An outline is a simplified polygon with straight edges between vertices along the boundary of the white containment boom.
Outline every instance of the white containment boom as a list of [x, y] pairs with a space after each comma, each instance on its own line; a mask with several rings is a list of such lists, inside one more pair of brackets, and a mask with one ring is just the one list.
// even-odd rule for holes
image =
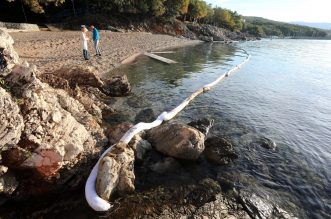
[[[244, 50], [243, 50], [246, 55], [246, 57], [244, 61], [230, 70], [220, 76], [215, 80], [209, 84], [205, 85], [193, 93], [187, 98], [179, 105], [175, 108], [169, 112], [164, 112], [158, 116], [156, 120], [150, 123], [145, 123], [141, 122], [137, 124], [128, 130], [120, 140], [120, 142], [127, 144], [130, 142], [133, 136], [144, 130], [147, 130], [155, 127], [161, 125], [163, 121], [168, 121], [174, 117], [182, 110], [197, 96], [202, 93], [210, 90], [214, 86], [222, 80], [233, 73], [238, 70], [250, 59], [250, 55]], [[99, 165], [99, 163], [104, 156], [105, 155], [112, 150], [115, 145], [112, 145], [101, 155], [98, 161], [93, 168], [87, 180], [85, 187], [85, 196], [87, 201], [91, 208], [92, 208], [96, 211], [105, 211], [109, 210], [112, 206], [109, 202], [99, 197], [96, 191], [96, 184], [95, 186]]]

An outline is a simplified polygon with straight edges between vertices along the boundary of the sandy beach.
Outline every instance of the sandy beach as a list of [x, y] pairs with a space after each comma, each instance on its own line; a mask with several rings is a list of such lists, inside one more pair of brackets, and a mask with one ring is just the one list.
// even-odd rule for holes
[[[41, 73], [50, 73], [64, 66], [73, 65], [87, 65], [95, 67], [101, 74], [111, 70], [125, 59], [137, 53], [146, 51], [157, 50], [173, 47], [184, 46], [194, 44], [200, 42], [191, 40], [183, 39], [166, 35], [153, 34], [142, 32], [118, 33], [107, 31], [100, 31], [100, 46], [102, 53], [101, 57], [95, 56], [95, 52], [91, 40], [89, 42], [89, 48], [91, 59], [86, 62], [83, 58], [81, 40], [81, 32], [77, 31], [65, 31], [61, 32], [47, 31], [42, 31], [38, 32], [30, 32], [10, 33], [15, 42], [14, 47], [22, 60], [28, 61], [31, 65], [36, 65]], [[89, 31], [90, 40], [92, 38]]]

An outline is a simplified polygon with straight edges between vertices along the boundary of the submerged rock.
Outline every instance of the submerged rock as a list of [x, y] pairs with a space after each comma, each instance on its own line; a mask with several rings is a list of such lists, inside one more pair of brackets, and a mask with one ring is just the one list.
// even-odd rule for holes
[[111, 196], [115, 191], [120, 195], [125, 194], [132, 192], [135, 188], [134, 183], [135, 177], [134, 172], [134, 153], [132, 149], [125, 144], [120, 143], [115, 146], [113, 150], [104, 156], [100, 163], [96, 183], [96, 190], [100, 197], [106, 200], [109, 200]]
[[275, 151], [277, 146], [275, 142], [268, 138], [264, 137], [263, 137], [259, 139], [255, 142], [254, 143], [259, 145], [264, 148], [269, 149], [274, 151], [274, 149]]
[[205, 141], [205, 145], [206, 149], [205, 149], [204, 153], [208, 161], [210, 161], [221, 165], [225, 165], [230, 163], [233, 159], [237, 159], [239, 157], [238, 156], [235, 151], [233, 145], [226, 140], [222, 138], [216, 137], [212, 137], [210, 138], [209, 138]]
[[214, 124], [214, 120], [212, 119], [202, 118], [204, 119], [199, 119], [191, 122], [186, 125], [188, 125], [193, 127], [197, 129], [201, 132], [206, 136], [208, 135], [210, 129]]
[[148, 122], [153, 122], [156, 118], [155, 114], [154, 113], [153, 109], [148, 108], [143, 110], [142, 110], [136, 115], [135, 119], [135, 123], [143, 122], [150, 123]]
[[126, 96], [130, 94], [131, 92], [131, 86], [126, 75], [122, 75], [124, 76], [115, 76], [109, 79], [105, 80], [105, 85], [103, 88], [104, 91], [109, 95], [117, 97], [118, 96]]
[[166, 155], [181, 159], [194, 160], [198, 159], [198, 158], [203, 151], [205, 147], [204, 145], [205, 135], [196, 129], [190, 126], [182, 124], [167, 124], [154, 128], [148, 132], [148, 140], [156, 150]]

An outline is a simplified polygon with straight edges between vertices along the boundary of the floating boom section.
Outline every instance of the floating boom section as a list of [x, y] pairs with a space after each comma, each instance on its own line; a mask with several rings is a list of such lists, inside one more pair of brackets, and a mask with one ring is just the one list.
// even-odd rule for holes
[[174, 64], [178, 62], [162, 57], [151, 53], [149, 53], [145, 52], [144, 55], [148, 56], [159, 61], [169, 64]]

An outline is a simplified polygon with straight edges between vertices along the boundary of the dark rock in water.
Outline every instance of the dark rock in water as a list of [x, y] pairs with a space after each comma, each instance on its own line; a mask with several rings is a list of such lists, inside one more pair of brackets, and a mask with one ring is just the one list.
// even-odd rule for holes
[[148, 108], [148, 109], [141, 110], [136, 116], [135, 119], [135, 123], [144, 122], [148, 122], [146, 123], [152, 122], [156, 119], [153, 109]]
[[208, 135], [210, 129], [213, 125], [214, 124], [214, 120], [212, 119], [202, 118], [204, 119], [199, 119], [195, 121], [193, 121], [187, 124], [188, 125], [197, 129], [201, 132], [206, 136]]
[[261, 138], [256, 142], [254, 143], [264, 148], [272, 150], [275, 150], [277, 145], [276, 144], [275, 142], [270, 139], [266, 138], [267, 137], [263, 137]]
[[115, 76], [105, 81], [104, 90], [108, 95], [119, 97], [120, 96], [126, 96], [130, 94], [131, 92], [131, 86], [126, 75], [122, 75], [124, 76]]
[[182, 124], [167, 124], [154, 128], [148, 132], [148, 140], [156, 149], [158, 151], [166, 155], [181, 159], [194, 160], [198, 159], [198, 158], [203, 151], [205, 147], [204, 146], [205, 135], [196, 129], [190, 126]]
[[204, 153], [208, 161], [210, 161], [221, 165], [225, 165], [230, 163], [233, 159], [237, 159], [238, 157], [231, 143], [230, 143], [226, 140], [222, 138], [216, 137], [210, 137], [212, 138], [208, 138], [205, 142], [205, 146], [206, 148], [204, 152]]
[[146, 99], [139, 96], [131, 96], [127, 99], [127, 103], [130, 107], [139, 108], [143, 108], [149, 106], [149, 104], [146, 100]]
[[160, 173], [164, 173], [166, 172], [175, 170], [179, 168], [180, 166], [177, 160], [171, 157], [167, 157], [164, 159], [159, 161], [159, 162], [152, 164], [150, 168], [155, 172]]
[[243, 206], [245, 210], [251, 217], [252, 218], [259, 218], [263, 219], [274, 218], [288, 219], [293, 218], [297, 218], [285, 211], [275, 204], [268, 200], [259, 196], [260, 195], [247, 191], [239, 191], [238, 196], [238, 200]]

